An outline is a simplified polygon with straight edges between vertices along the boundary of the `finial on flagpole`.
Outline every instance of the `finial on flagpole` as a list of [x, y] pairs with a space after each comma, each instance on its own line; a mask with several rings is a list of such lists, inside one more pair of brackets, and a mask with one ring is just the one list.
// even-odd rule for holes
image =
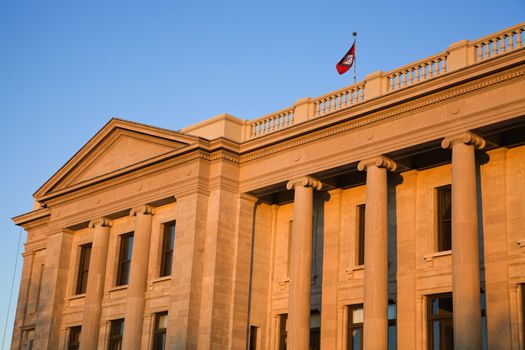
[[353, 32], [352, 34], [355, 38], [357, 36], [357, 32]]

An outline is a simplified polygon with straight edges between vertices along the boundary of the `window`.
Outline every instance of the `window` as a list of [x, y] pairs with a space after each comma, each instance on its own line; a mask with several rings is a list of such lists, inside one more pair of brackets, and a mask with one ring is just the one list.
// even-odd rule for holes
[[291, 267], [291, 262], [292, 238], [293, 224], [293, 220], [290, 220], [288, 224], [288, 234], [287, 259], [287, 275], [288, 279], [290, 277]]
[[163, 225], [163, 237], [161, 257], [161, 264], [160, 277], [169, 276], [172, 272], [172, 265], [174, 245], [175, 235], [175, 221], [171, 221]]
[[363, 350], [363, 306], [364, 305], [360, 304], [348, 306], [348, 319], [347, 326], [348, 324], [347, 333], [347, 350]]
[[78, 271], [76, 291], [76, 294], [82, 294], [86, 292], [90, 259], [92, 244], [91, 243], [80, 246], [80, 257]]
[[356, 261], [357, 265], [364, 265], [365, 247], [365, 204], [357, 205], [356, 220]]
[[250, 331], [249, 346], [249, 350], [256, 350], [257, 340], [257, 327], [255, 326], [250, 326]]
[[127, 234], [121, 235], [121, 239], [120, 248], [118, 268], [117, 281], [117, 286], [124, 285], [128, 284], [130, 267], [131, 261], [133, 242], [133, 233], [129, 233]]
[[167, 326], [168, 312], [163, 312], [155, 314], [155, 322], [154, 339], [153, 350], [164, 350], [167, 348], [166, 343], [166, 332]]
[[310, 331], [309, 346], [309, 350], [320, 350], [320, 345], [321, 315], [319, 311], [315, 310], [311, 312], [310, 319]]
[[452, 293], [445, 293], [443, 294], [431, 295], [427, 297], [427, 325], [428, 347], [431, 350], [448, 350], [453, 349], [453, 302]]
[[441, 187], [437, 188], [437, 216], [438, 214], [437, 223], [437, 251], [446, 251], [452, 249], [452, 243], [451, 214], [451, 208], [452, 204], [451, 199], [451, 185]]
[[287, 348], [287, 321], [288, 315], [286, 314], [283, 314], [279, 315], [279, 350], [286, 350]]
[[78, 350], [80, 345], [79, 339], [80, 341], [81, 326], [77, 326], [69, 328], [69, 333], [67, 347], [68, 350]]
[[396, 305], [393, 301], [389, 301], [388, 308], [388, 350], [396, 350], [397, 348], [397, 338], [396, 317], [397, 317], [396, 313]]
[[121, 350], [124, 325], [124, 319], [118, 319], [116, 320], [112, 320], [110, 326], [110, 334], [109, 341], [108, 350]]

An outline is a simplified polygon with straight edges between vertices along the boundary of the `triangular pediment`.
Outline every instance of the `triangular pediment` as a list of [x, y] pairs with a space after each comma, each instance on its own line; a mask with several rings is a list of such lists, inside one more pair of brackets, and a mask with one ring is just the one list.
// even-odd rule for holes
[[196, 142], [195, 137], [168, 130], [148, 126], [117, 119], [113, 119], [98, 133], [49, 180], [34, 194], [36, 198], [41, 196], [102, 178], [107, 175], [121, 171], [140, 163], [144, 163], [163, 155], [188, 146]]

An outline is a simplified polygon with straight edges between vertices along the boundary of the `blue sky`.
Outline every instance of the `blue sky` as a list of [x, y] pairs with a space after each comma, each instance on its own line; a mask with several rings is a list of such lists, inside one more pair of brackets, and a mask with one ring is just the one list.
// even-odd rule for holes
[[[2, 0], [0, 4], [0, 102], [2, 165], [0, 173], [0, 303], [0, 325], [3, 333], [19, 230], [9, 219], [32, 208], [32, 194], [113, 116], [176, 130], [201, 120], [226, 112], [245, 119], [252, 119], [289, 106], [304, 96], [314, 97], [350, 84], [352, 79], [351, 73], [339, 77], [334, 65], [350, 47], [353, 31], [358, 31], [357, 56], [358, 81], [376, 70], [387, 71], [444, 50], [452, 43], [465, 38], [473, 40], [525, 20], [525, 4], [524, 0], [432, 1], [275, 1], [118, 1]], [[14, 312], [21, 267], [19, 263], [11, 316]], [[13, 320], [10, 316], [4, 350], [10, 342]]]

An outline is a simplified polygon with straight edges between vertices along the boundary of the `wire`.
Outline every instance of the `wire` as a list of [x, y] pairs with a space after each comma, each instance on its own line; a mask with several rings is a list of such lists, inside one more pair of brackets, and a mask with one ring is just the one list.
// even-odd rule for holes
[[14, 269], [12, 279], [10, 295], [8, 305], [4, 329], [2, 341], [2, 349], [4, 349], [5, 338], [6, 338], [7, 327], [12, 299], [12, 297], [15, 281], [17, 268], [19, 255], [20, 246], [22, 233], [22, 227], [20, 227], [19, 234], [17, 250], [15, 261]]

